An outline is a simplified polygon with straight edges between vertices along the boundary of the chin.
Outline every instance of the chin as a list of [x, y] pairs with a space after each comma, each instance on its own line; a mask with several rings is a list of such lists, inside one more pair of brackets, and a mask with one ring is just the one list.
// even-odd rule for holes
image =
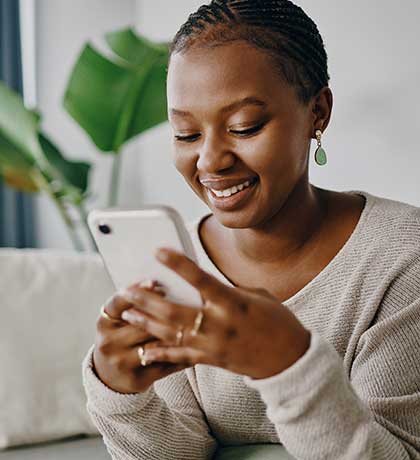
[[253, 226], [256, 222], [256, 218], [254, 214], [249, 210], [225, 211], [212, 207], [208, 203], [208, 205], [214, 216], [219, 223], [225, 227], [238, 229], [243, 228], [249, 228]]

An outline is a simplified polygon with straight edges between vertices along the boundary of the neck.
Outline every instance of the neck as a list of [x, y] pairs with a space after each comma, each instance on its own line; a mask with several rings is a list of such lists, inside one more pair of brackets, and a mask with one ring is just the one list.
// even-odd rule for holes
[[280, 209], [269, 219], [252, 228], [240, 229], [230, 229], [230, 235], [233, 246], [243, 260], [248, 260], [252, 263], [275, 265], [285, 263], [293, 257], [297, 257], [307, 245], [311, 241], [317, 236], [324, 220], [326, 212], [326, 192], [313, 186], [307, 182], [303, 186], [299, 185], [294, 189]]

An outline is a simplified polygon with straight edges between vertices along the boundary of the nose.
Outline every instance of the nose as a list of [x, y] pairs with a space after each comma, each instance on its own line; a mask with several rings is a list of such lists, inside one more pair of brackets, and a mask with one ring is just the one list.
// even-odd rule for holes
[[230, 151], [226, 143], [224, 142], [223, 137], [218, 135], [214, 131], [210, 133], [207, 133], [198, 150], [199, 157], [196, 166], [198, 170], [208, 173], [214, 173], [231, 167], [235, 161], [235, 156], [232, 151]]

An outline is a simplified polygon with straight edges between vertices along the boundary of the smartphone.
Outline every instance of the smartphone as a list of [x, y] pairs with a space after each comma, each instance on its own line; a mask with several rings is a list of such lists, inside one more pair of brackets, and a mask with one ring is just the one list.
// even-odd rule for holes
[[111, 208], [92, 210], [88, 215], [88, 225], [108, 273], [117, 290], [123, 289], [136, 282], [153, 279], [163, 284], [166, 290], [166, 298], [171, 301], [190, 306], [201, 307], [203, 303], [200, 292], [178, 274], [158, 261], [155, 256], [155, 252], [158, 247], [169, 247], [183, 253], [197, 264], [197, 260], [190, 235], [180, 214], [172, 207], [165, 205], [146, 205], [140, 208], [132, 209]]

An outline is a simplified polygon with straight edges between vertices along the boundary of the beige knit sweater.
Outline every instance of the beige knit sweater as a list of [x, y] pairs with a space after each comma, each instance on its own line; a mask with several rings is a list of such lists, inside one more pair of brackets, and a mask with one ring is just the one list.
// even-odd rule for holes
[[[125, 395], [113, 391], [102, 383], [91, 370], [93, 344], [82, 364], [88, 411], [114, 460], [146, 459], [151, 460], [210, 459], [218, 446], [252, 443], [281, 443], [298, 460], [389, 460], [420, 459], [420, 208], [374, 196], [365, 192], [353, 191], [366, 197], [366, 204], [358, 224], [346, 244], [322, 272], [285, 303], [311, 332], [311, 346], [304, 356], [284, 372], [266, 379], [255, 380], [213, 366], [197, 365], [159, 380], [146, 393]], [[208, 257], [199, 240], [197, 228], [204, 216], [188, 223], [201, 267], [225, 283], [231, 285]]]

